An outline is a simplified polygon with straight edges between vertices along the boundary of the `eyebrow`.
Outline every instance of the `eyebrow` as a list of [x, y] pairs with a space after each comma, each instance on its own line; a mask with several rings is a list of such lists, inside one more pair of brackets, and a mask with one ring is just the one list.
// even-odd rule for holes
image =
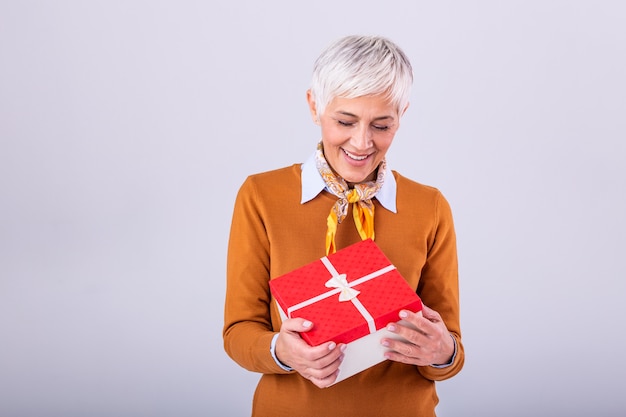
[[[392, 119], [390, 120], [395, 120], [395, 118], [394, 117], [390, 115], [385, 115], [387, 116], [380, 116], [373, 119], [375, 121], [385, 120]], [[340, 110], [336, 112], [338, 113], [346, 116], [353, 117], [359, 119], [359, 117], [358, 116], [346, 111], [342, 111]]]

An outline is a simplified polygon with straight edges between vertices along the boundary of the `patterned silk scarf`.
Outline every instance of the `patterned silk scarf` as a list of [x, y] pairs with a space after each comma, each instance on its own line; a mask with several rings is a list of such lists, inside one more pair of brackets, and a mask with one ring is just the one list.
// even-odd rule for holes
[[316, 166], [331, 193], [339, 198], [333, 206], [327, 219], [326, 250], [326, 255], [336, 252], [335, 237], [338, 224], [342, 222], [347, 214], [349, 202], [353, 204], [353, 213], [354, 221], [360, 236], [364, 240], [368, 238], [374, 239], [374, 205], [371, 200], [379, 191], [384, 181], [387, 162], [383, 159], [378, 167], [378, 171], [376, 181], [355, 184], [351, 190], [345, 180], [334, 173], [328, 164], [324, 156], [322, 142], [317, 144], [316, 161]]

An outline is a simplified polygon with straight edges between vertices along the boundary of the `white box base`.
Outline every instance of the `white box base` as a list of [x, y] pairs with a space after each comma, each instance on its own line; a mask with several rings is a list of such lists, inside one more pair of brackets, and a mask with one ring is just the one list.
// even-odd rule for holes
[[[339, 369], [339, 374], [335, 382], [331, 386], [386, 360], [384, 353], [389, 350], [381, 344], [381, 338], [389, 338], [399, 340], [405, 340], [397, 334], [388, 331], [385, 327], [373, 333], [371, 333], [347, 344], [344, 353], [344, 359]], [[288, 319], [281, 307], [276, 303], [282, 320]], [[412, 325], [403, 319], [397, 322], [408, 327], [412, 327]]]
[[[397, 334], [389, 332], [385, 327], [373, 333], [369, 334], [347, 344], [344, 353], [345, 357], [340, 367], [339, 375], [333, 385], [385, 360], [384, 353], [389, 350], [381, 344], [381, 338], [389, 338], [399, 340], [405, 340]], [[398, 322], [406, 326], [411, 326], [408, 322], [402, 320]]]

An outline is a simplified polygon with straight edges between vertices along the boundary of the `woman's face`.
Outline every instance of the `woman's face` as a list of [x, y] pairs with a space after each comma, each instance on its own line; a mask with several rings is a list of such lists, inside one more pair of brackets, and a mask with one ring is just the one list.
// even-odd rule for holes
[[332, 100], [326, 107], [322, 115], [317, 114], [315, 103], [309, 91], [307, 96], [314, 121], [321, 126], [322, 140], [325, 157], [332, 169], [349, 183], [358, 183], [373, 180], [376, 174], [376, 169], [385, 156], [399, 127], [400, 115], [394, 106], [383, 96], [364, 96], [350, 99], [337, 97]]

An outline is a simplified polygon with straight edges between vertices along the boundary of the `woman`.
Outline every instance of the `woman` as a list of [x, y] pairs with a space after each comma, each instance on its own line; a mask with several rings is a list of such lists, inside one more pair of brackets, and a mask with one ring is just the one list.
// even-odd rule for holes
[[[387, 167], [385, 155], [392, 143], [406, 109], [413, 79], [411, 65], [399, 47], [385, 38], [372, 36], [347, 36], [330, 45], [316, 61], [307, 100], [313, 120], [321, 128], [321, 140], [308, 162], [248, 177], [240, 189], [235, 204], [228, 250], [224, 337], [225, 350], [233, 360], [250, 371], [262, 373], [253, 401], [253, 416], [281, 417], [326, 416], [434, 416], [438, 401], [434, 381], [450, 378], [461, 370], [465, 358], [460, 331], [456, 244], [452, 216], [448, 203], [437, 189], [413, 182]], [[384, 338], [379, 342], [389, 349], [385, 361], [331, 386], [340, 371], [345, 346], [331, 341], [312, 348], [298, 336], [316, 324], [300, 318], [281, 321], [269, 289], [268, 281], [365, 238], [374, 238], [377, 244], [425, 303], [422, 315], [404, 311], [399, 314], [415, 328], [390, 323], [386, 328], [402, 336], [406, 341]]]

